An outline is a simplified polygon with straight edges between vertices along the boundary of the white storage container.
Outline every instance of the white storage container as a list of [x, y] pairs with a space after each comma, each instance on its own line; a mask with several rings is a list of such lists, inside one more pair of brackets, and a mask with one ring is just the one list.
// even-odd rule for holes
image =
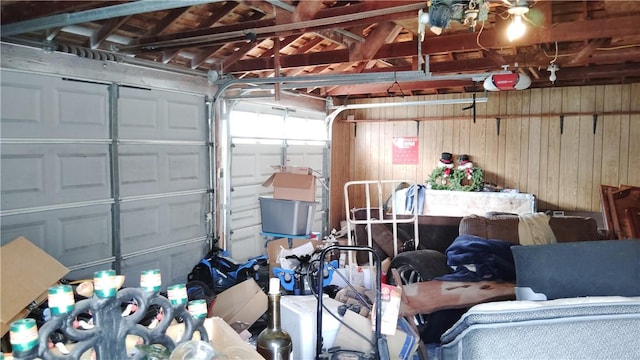
[[[281, 322], [282, 328], [290, 334], [292, 340], [293, 350], [292, 358], [298, 360], [312, 360], [316, 358], [317, 312], [317, 300], [315, 295], [307, 295], [301, 296], [287, 295], [281, 297]], [[342, 303], [329, 297], [325, 294], [322, 302], [325, 307], [322, 318], [322, 326], [323, 348], [327, 349], [333, 346], [340, 324], [341, 323], [328, 313], [327, 308], [340, 319], [337, 309]]]

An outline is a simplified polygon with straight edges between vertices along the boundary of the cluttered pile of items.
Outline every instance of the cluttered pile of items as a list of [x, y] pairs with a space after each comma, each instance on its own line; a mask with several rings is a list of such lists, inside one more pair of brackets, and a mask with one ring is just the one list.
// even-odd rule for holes
[[[294, 210], [293, 219], [300, 218], [302, 222], [280, 221], [278, 217], [263, 217], [263, 230], [276, 230], [282, 236], [266, 242], [266, 254], [243, 261], [234, 260], [226, 250], [215, 247], [194, 266], [185, 283], [172, 284], [163, 289], [160, 269], [141, 271], [139, 287], [123, 287], [125, 277], [110, 269], [96, 271], [93, 278], [74, 281], [65, 278], [69, 270], [25, 238], [19, 238], [2, 247], [2, 272], [16, 275], [10, 283], [3, 281], [2, 322], [3, 339], [2, 350], [4, 359], [64, 358], [75, 359], [147, 358], [172, 360], [226, 358], [248, 359], [275, 358], [277, 353], [293, 359], [335, 358], [341, 355], [359, 359], [411, 359], [416, 353], [420, 340], [415, 328], [399, 314], [401, 288], [381, 283], [383, 264], [378, 260], [373, 267], [350, 264], [346, 261], [347, 251], [363, 251], [361, 247], [349, 248], [343, 238], [347, 229], [335, 230], [323, 240], [309, 234], [314, 207], [299, 207], [301, 200], [280, 199], [280, 193], [270, 201], [261, 200], [261, 207], [280, 207], [279, 211], [266, 211], [270, 214], [282, 214], [284, 210]], [[297, 193], [307, 195], [316, 189], [313, 183]], [[30, 266], [35, 260], [41, 267]], [[310, 173], [298, 175], [314, 178]]]

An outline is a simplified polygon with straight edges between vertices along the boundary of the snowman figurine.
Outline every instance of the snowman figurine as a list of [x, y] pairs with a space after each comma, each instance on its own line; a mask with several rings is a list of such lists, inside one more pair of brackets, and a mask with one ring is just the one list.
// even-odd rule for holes
[[463, 170], [467, 179], [470, 180], [472, 179], [473, 165], [473, 163], [469, 160], [469, 156], [465, 154], [462, 154], [458, 156], [458, 164], [457, 169], [459, 170]]
[[438, 166], [440, 168], [444, 168], [443, 174], [442, 176], [443, 178], [442, 181], [444, 185], [446, 182], [446, 178], [450, 176], [453, 170], [454, 165], [453, 162], [452, 158], [452, 154], [447, 152], [443, 152], [439, 161]]

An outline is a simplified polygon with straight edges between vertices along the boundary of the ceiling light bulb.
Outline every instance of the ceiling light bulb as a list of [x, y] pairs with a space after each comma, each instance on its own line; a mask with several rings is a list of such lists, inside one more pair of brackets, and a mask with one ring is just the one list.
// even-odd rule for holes
[[420, 41], [420, 42], [424, 41], [426, 27], [429, 22], [429, 12], [424, 12], [421, 8], [418, 12], [418, 33]]
[[556, 73], [559, 69], [559, 68], [555, 63], [551, 63], [546, 70], [550, 72], [549, 80], [554, 84], [557, 79]]
[[509, 26], [507, 30], [507, 35], [508, 39], [510, 42], [523, 36], [526, 31], [526, 27], [524, 24], [520, 15], [514, 15], [512, 22]]
[[419, 23], [422, 24], [428, 24], [429, 22], [429, 14], [430, 13], [419, 10]]

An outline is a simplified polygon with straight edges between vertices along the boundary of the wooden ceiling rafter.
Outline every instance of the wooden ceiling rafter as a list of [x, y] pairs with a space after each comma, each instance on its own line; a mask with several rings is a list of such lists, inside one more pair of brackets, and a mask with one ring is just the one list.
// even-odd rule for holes
[[124, 17], [108, 19], [90, 36], [89, 43], [89, 47], [92, 49], [97, 49], [104, 40], [109, 36], [116, 32], [118, 28], [129, 20], [131, 16], [124, 16]]
[[171, 10], [146, 33], [145, 36], [153, 36], [157, 35], [162, 34], [166, 31], [173, 25], [177, 22], [178, 19], [188, 11], [188, 8], [179, 8]]
[[[384, 1], [368, 0], [338, 1], [237, 0], [205, 2], [190, 1], [194, 6], [145, 12], [139, 11], [120, 18], [91, 17], [99, 10], [120, 5], [123, 1], [1, 2], [2, 24], [43, 19], [23, 26], [30, 32], [18, 35], [18, 39], [35, 46], [39, 41], [49, 50], [60, 44], [58, 50], [71, 52], [83, 47], [110, 52], [121, 48], [121, 56], [130, 55], [141, 61], [163, 62], [168, 66], [204, 72], [215, 70], [236, 78], [252, 78], [273, 77], [277, 70], [283, 76], [330, 75], [377, 72], [400, 72], [418, 69], [418, 53], [429, 55], [429, 71], [435, 75], [498, 71], [503, 65], [530, 75], [534, 87], [586, 85], [640, 82], [640, 77], [634, 67], [640, 67], [640, 36], [636, 24], [640, 22], [640, 4], [629, 1], [595, 0], [591, 1], [531, 0], [526, 35], [513, 43], [506, 40], [505, 33], [510, 20], [504, 0], [490, 0], [488, 19], [470, 32], [467, 26], [453, 20], [439, 37], [428, 30], [418, 52], [417, 31], [417, 9], [427, 7], [423, 0]], [[402, 88], [415, 95], [473, 91], [474, 84], [461, 82], [408, 81]], [[327, 85], [323, 88], [300, 88], [296, 91], [319, 93], [353, 98], [385, 96], [384, 91], [370, 86]], [[559, 66], [558, 84], [549, 84], [547, 67], [552, 62]], [[87, 22], [71, 20], [63, 27], [52, 15], [73, 14]], [[276, 36], [280, 43], [279, 54], [273, 52]], [[276, 54], [281, 65], [274, 64]], [[87, 49], [79, 54], [92, 53]]]
[[[209, 48], [205, 47], [194, 56], [191, 61], [191, 68], [196, 69], [214, 55], [225, 46], [215, 46]], [[237, 54], [239, 60], [241, 58], [255, 46], [256, 41], [249, 39], [239, 46], [233, 55]], [[219, 15], [210, 17], [206, 22], [201, 25], [204, 27], [209, 27], [216, 23], [222, 16]], [[258, 20], [264, 16], [264, 14], [260, 12], [255, 12], [249, 17], [248, 21]], [[232, 1], [229, 8], [235, 8], [238, 4]], [[224, 58], [222, 61], [218, 60], [218, 62], [224, 62]], [[228, 59], [227, 62], [231, 62]]]
[[[367, 2], [339, 9], [342, 13], [335, 14], [335, 9], [327, 9], [319, 11], [317, 19], [297, 23], [277, 24], [276, 19], [269, 19], [217, 27], [177, 33], [169, 35], [142, 38], [132, 41], [128, 46], [123, 46], [121, 50], [134, 53], [150, 47], [160, 50], [165, 48], [201, 45], [211, 45], [222, 42], [223, 43], [237, 40], [240, 32], [255, 29], [261, 31], [255, 35], [259, 38], [268, 38], [277, 35], [284, 36], [296, 33], [317, 31], [315, 30], [342, 28], [382, 21], [387, 21], [402, 18], [412, 18], [416, 16], [416, 10], [423, 5], [408, 1], [410, 5], [398, 5], [399, 3], [406, 4], [407, 1], [380, 2]], [[312, 23], [316, 25], [310, 27], [304, 23]]]

